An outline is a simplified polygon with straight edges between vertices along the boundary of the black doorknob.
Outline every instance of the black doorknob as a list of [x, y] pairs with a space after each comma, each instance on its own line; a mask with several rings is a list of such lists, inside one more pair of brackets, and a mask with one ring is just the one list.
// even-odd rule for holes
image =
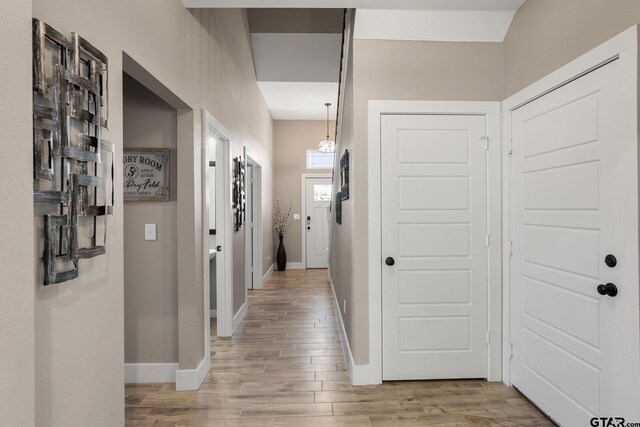
[[392, 266], [396, 263], [395, 262], [394, 258], [390, 257], [387, 257], [385, 260], [385, 264], [389, 266]]
[[615, 256], [611, 254], [607, 254], [604, 260], [604, 261], [607, 266], [611, 268], [615, 267], [617, 264], [617, 260]]
[[597, 292], [601, 295], [607, 295], [611, 297], [615, 297], [618, 293], [618, 290], [615, 284], [611, 283], [610, 283], [605, 284], [607, 285], [603, 284], [598, 285], [597, 290]]

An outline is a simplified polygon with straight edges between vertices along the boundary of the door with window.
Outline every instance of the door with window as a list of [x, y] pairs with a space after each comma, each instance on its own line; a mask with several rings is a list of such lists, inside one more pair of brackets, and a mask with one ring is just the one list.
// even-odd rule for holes
[[306, 268], [328, 268], [329, 222], [329, 210], [332, 191], [331, 178], [315, 178], [307, 177], [305, 180], [305, 218], [303, 218], [306, 240], [305, 250], [306, 254]]

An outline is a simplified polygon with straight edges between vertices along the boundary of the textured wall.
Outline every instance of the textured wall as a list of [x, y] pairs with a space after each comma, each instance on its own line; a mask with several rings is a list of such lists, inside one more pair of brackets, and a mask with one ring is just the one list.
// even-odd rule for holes
[[34, 257], [33, 232], [32, 160], [31, 45], [31, 0], [10, 0], [3, 3], [0, 15], [0, 42], [2, 78], [0, 82], [0, 97], [4, 102], [0, 103], [0, 133], [4, 145], [0, 153], [0, 175], [3, 183], [0, 187], [0, 401], [0, 423], [10, 426], [33, 426], [35, 422], [34, 387], [34, 282], [33, 261]]
[[[123, 146], [139, 148], [170, 148], [170, 200], [166, 202], [125, 202], [124, 207], [123, 227], [124, 231], [124, 297], [125, 363], [178, 363], [178, 300], [177, 277], [177, 195], [176, 180], [177, 152], [177, 111], [131, 77], [125, 74], [123, 84]], [[145, 241], [144, 236], [145, 223], [157, 224], [157, 241]]]
[[613, 0], [609, 1], [597, 0], [528, 0], [518, 11], [515, 16], [504, 41], [504, 97], [506, 98], [588, 51], [626, 29], [640, 22], [640, 2], [633, 0]]

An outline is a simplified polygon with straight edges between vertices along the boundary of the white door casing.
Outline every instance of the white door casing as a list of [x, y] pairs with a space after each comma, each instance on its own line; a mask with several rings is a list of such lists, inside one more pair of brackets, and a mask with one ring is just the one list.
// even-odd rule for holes
[[303, 202], [305, 205], [304, 217], [302, 219], [306, 241], [306, 268], [328, 268], [329, 227], [329, 223], [330, 219], [329, 210], [331, 199], [332, 187], [330, 178], [312, 177], [306, 177], [304, 181], [305, 185], [305, 199]]
[[[562, 426], [587, 425], [592, 417], [625, 417], [627, 421], [640, 419], [640, 344], [638, 275], [638, 185], [636, 52], [634, 47], [629, 55], [613, 56], [606, 64], [539, 97], [533, 92], [532, 101], [506, 109], [512, 146], [510, 182], [510, 237], [513, 246], [510, 267], [510, 339], [513, 346], [511, 365], [511, 383]], [[614, 282], [619, 292], [615, 297], [598, 294], [597, 285]], [[607, 254], [614, 254], [619, 262], [612, 269], [603, 262]], [[589, 61], [599, 55], [591, 53], [577, 63], [590, 70]], [[635, 29], [630, 39], [636, 42]]]
[[[454, 378], [486, 378], [488, 374], [488, 294], [487, 271], [488, 252], [487, 197], [487, 160], [486, 117], [481, 115], [384, 115], [381, 120], [382, 162], [382, 252], [384, 261], [382, 270], [383, 380]], [[394, 265], [384, 264], [393, 259]]]

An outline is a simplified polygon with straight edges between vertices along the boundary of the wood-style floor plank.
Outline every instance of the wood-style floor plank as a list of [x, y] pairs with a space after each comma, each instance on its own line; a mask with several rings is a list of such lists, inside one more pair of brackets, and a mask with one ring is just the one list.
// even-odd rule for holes
[[126, 419], [127, 426], [396, 426], [543, 426], [552, 425], [543, 415], [516, 391], [500, 383], [489, 383], [483, 380], [419, 381], [386, 382], [377, 386], [353, 386], [350, 381], [333, 305], [333, 294], [327, 282], [325, 270], [295, 270], [284, 272], [276, 272], [262, 290], [249, 291], [249, 312], [232, 338], [215, 337], [215, 319], [212, 323], [211, 353], [211, 372], [198, 392], [175, 392], [173, 384], [127, 385], [125, 393]]

